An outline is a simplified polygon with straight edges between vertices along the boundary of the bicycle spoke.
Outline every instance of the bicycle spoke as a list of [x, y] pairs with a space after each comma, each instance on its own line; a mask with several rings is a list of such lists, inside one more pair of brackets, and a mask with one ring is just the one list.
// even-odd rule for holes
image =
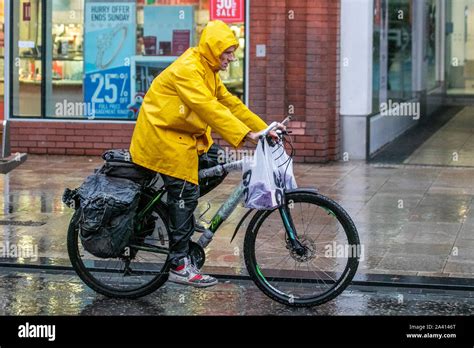
[[78, 230], [75, 231], [76, 241], [76, 250], [78, 250], [78, 266], [85, 277], [81, 277], [87, 284], [91, 283], [97, 291], [107, 295], [112, 294], [116, 296], [133, 292], [140, 291], [152, 282], [156, 282], [165, 273], [161, 270], [165, 266], [168, 255], [163, 253], [163, 249], [168, 248], [169, 242], [166, 225], [162, 223], [164, 234], [164, 239], [157, 237], [157, 230], [143, 240], [139, 239], [134, 242], [149, 248], [137, 249], [132, 246], [128, 246], [130, 254], [126, 254], [119, 258], [110, 258], [108, 259], [95, 257], [84, 250], [80, 239]]
[[[308, 305], [323, 302], [335, 296], [333, 292], [340, 292], [348, 285], [356, 268], [349, 268], [349, 259], [345, 246], [349, 244], [349, 233], [354, 234], [357, 241], [357, 230], [346, 231], [345, 226], [353, 224], [343, 224], [339, 217], [348, 215], [337, 211], [337, 207], [320, 205], [310, 197], [323, 197], [317, 194], [300, 194], [296, 193], [290, 198], [300, 207], [289, 211], [295, 228], [294, 232], [299, 243], [299, 249], [292, 248], [287, 239], [281, 240], [286, 234], [275, 237], [275, 231], [280, 231], [282, 226], [282, 219], [277, 219], [275, 211], [262, 213], [264, 217], [257, 230], [253, 232], [253, 251], [258, 270], [265, 279], [264, 283], [259, 281], [261, 288], [271, 292], [273, 298], [277, 298], [279, 302], [289, 304], [292, 298], [300, 304]], [[351, 277], [343, 277], [349, 269]], [[340, 246], [344, 247], [342, 251], [345, 255], [340, 255]]]

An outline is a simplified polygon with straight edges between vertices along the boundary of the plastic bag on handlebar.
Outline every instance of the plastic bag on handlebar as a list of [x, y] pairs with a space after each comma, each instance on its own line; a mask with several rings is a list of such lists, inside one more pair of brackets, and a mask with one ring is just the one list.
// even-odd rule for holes
[[272, 156], [274, 159], [279, 171], [281, 180], [283, 186], [286, 190], [295, 189], [297, 188], [297, 186], [293, 171], [293, 159], [287, 154], [283, 145], [278, 143], [272, 150]]
[[243, 169], [244, 203], [245, 207], [262, 210], [273, 209], [279, 206], [282, 202], [283, 192], [279, 169], [272, 155], [273, 148], [268, 143], [267, 139], [261, 139], [258, 144], [253, 159], [244, 160]]

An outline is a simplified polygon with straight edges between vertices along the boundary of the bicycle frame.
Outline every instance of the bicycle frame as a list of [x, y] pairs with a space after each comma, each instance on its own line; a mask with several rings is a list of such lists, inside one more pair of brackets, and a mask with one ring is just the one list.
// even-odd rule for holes
[[[228, 198], [220, 207], [211, 220], [208, 229], [213, 235], [207, 236], [208, 241], [199, 244], [204, 247], [211, 242], [213, 236], [222, 224], [233, 212], [243, 197], [244, 189], [241, 182], [235, 188]], [[286, 204], [282, 204], [278, 209], [284, 225], [288, 239], [294, 249], [297, 253], [304, 253], [304, 248], [298, 240], [295, 232], [296, 230]], [[244, 160], [239, 160], [201, 170], [199, 173], [199, 178], [222, 176], [224, 173], [241, 170]], [[155, 206], [160, 203], [166, 190], [163, 185], [153, 198], [142, 211], [137, 214], [138, 221], [142, 221], [144, 217], [151, 213]], [[267, 136], [267, 134], [278, 125], [274, 122], [262, 132], [261, 138]], [[234, 238], [242, 222], [248, 215], [247, 213], [238, 225], [233, 237]], [[291, 119], [291, 115], [281, 122], [286, 125]], [[285, 197], [285, 190], [283, 190], [282, 202], [286, 202]]]
[[[207, 229], [212, 233], [207, 244], [204, 247], [211, 241], [213, 236], [221, 226], [224, 221], [226, 221], [236, 208], [243, 198], [244, 189], [241, 182], [234, 189], [227, 200], [220, 206], [218, 210], [212, 218]], [[290, 243], [297, 253], [304, 252], [304, 249], [298, 240], [294, 231], [296, 230], [286, 204], [282, 204], [278, 209], [281, 217]], [[206, 177], [223, 175], [224, 171], [228, 172], [240, 170], [243, 162], [243, 160], [232, 162], [223, 165], [219, 165], [200, 171], [200, 177]], [[137, 221], [143, 221], [144, 217], [151, 213], [157, 204], [162, 203], [162, 198], [166, 191], [165, 187], [162, 186], [144, 209], [137, 214]], [[246, 214], [238, 225], [232, 238], [232, 241], [241, 224], [241, 222], [249, 215]], [[283, 192], [282, 202], [285, 202], [285, 190]]]

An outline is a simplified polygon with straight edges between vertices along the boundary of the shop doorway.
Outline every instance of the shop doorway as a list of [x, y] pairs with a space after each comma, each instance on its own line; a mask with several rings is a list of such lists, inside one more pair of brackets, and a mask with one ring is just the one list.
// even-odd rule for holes
[[[424, 165], [474, 167], [474, 0], [447, 0], [443, 2], [431, 2], [424, 0], [428, 3], [438, 5], [429, 7], [426, 23], [429, 31], [424, 34], [423, 40], [427, 47], [426, 53], [436, 52], [436, 59], [427, 59], [425, 66], [428, 72], [426, 80], [428, 96], [426, 102], [426, 110], [417, 124], [391, 142], [370, 158], [370, 162], [416, 165]], [[440, 85], [432, 84], [439, 79], [444, 82]]]

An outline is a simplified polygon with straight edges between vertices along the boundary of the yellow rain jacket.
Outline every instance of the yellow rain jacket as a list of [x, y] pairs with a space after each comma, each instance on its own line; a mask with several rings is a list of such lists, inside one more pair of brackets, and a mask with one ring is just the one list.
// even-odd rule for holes
[[207, 152], [212, 143], [211, 129], [217, 132], [230, 144], [235, 147], [239, 146], [249, 131], [257, 132], [266, 128], [266, 123], [250, 110], [226, 89], [219, 76], [220, 56], [229, 47], [239, 44], [229, 26], [220, 21], [210, 21], [203, 31], [198, 47], [191, 47], [158, 76], [154, 80], [144, 99], [139, 114], [131, 142], [130, 150], [133, 161], [142, 166], [160, 173], [198, 184], [198, 155]]

